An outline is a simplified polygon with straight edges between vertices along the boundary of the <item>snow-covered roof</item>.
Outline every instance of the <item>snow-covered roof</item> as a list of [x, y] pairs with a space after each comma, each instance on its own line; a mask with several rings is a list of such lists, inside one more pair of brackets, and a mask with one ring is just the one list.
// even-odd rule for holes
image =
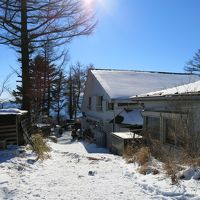
[[0, 115], [22, 115], [27, 113], [28, 111], [16, 109], [17, 108], [11, 108], [7, 109], [0, 109]]
[[149, 92], [156, 91], [172, 87], [181, 85], [186, 84], [200, 80], [200, 78], [198, 75], [194, 75], [182, 73], [176, 73], [156, 72], [152, 72], [124, 70], [114, 70], [94, 69], [96, 70], [91, 70], [91, 71], [101, 85], [110, 97], [112, 99], [125, 99], [129, 98], [133, 96], [144, 94]]
[[137, 138], [141, 138], [143, 137], [139, 135], [131, 132], [112, 132], [112, 136], [113, 135], [117, 136], [123, 139], [130, 139]]
[[169, 88], [167, 88], [167, 89], [154, 92], [152, 92], [140, 95], [139, 97], [154, 96], [165, 96], [172, 95], [185, 94], [189, 94], [200, 93], [200, 81], [198, 81], [191, 83], [182, 85], [180, 86]]

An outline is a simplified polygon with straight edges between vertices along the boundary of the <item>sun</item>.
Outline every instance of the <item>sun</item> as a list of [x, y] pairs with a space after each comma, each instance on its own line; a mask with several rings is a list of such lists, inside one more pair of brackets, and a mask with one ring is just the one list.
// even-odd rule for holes
[[84, 3], [86, 7], [90, 6], [96, 1], [94, 0], [83, 0]]
[[105, 4], [105, 0], [82, 0], [84, 5], [87, 7], [89, 7], [93, 5], [103, 6], [101, 5]]
[[82, 0], [84, 7], [89, 10], [92, 9], [97, 8], [102, 10], [107, 11], [112, 4], [112, 1], [114, 1], [113, 2], [117, 0], [111, 0], [107, 1], [109, 0]]

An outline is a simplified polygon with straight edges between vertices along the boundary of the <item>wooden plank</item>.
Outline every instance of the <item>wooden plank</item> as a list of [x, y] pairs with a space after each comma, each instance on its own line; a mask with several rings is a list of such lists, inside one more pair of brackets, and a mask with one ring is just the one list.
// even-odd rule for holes
[[29, 124], [28, 120], [27, 119], [23, 119], [21, 122], [22, 126], [28, 126]]
[[7, 145], [6, 140], [0, 140], [0, 149], [1, 149], [5, 150], [6, 148], [6, 143]]
[[31, 131], [31, 124], [27, 121], [29, 120], [25, 119], [21, 121], [21, 123], [24, 135], [26, 139], [26, 140], [33, 148], [34, 150], [34, 146], [32, 140], [30, 136], [31, 136], [31, 132], [28, 131]]
[[11, 137], [6, 137], [6, 140], [10, 140], [15, 139], [16, 141], [16, 136], [9, 136]]
[[0, 129], [7, 128], [15, 128], [16, 126], [16, 124], [12, 125], [0, 125]]
[[10, 128], [12, 129], [4, 129], [0, 130], [0, 134], [6, 132], [16, 132], [16, 129], [14, 128]]
[[6, 141], [7, 145], [16, 145], [17, 144], [16, 140], [14, 141], [7, 141], [7, 143]]
[[16, 117], [15, 121], [16, 127], [15, 128], [17, 140], [17, 145], [19, 145], [19, 140], [18, 127], [18, 118]]
[[4, 133], [0, 134], [0, 137], [4, 137], [12, 135], [15, 135], [16, 137], [16, 132], [11, 132], [9, 133]]
[[11, 134], [12, 133], [16, 135], [16, 132], [14, 131], [10, 131], [8, 132], [4, 132], [0, 133], [0, 136], [3, 135]]
[[[17, 138], [16, 137], [6, 138], [4, 140], [6, 140], [6, 141], [16, 141], [17, 142]], [[2, 140], [3, 140], [3, 139]]]
[[[16, 141], [17, 140], [16, 136], [11, 136], [13, 137], [7, 137], [3, 139], [7, 141], [12, 141], [12, 140]], [[0, 139], [0, 140], [4, 140], [2, 139]]]

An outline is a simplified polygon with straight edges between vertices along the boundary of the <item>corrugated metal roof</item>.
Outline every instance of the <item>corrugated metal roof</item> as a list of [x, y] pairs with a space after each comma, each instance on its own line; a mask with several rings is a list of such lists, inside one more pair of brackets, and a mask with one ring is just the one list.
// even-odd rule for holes
[[127, 70], [108, 70], [102, 69], [95, 70], [91, 70], [91, 71], [110, 97], [112, 99], [126, 99], [131, 97], [136, 96], [150, 92], [161, 90], [172, 87], [176, 87], [181, 85], [186, 84], [200, 80], [200, 78], [198, 75], [194, 75], [182, 73], [157, 72], [135, 71]]
[[180, 86], [169, 88], [168, 88], [164, 90], [157, 91], [144, 94], [143, 94], [138, 97], [145, 97], [150, 96], [148, 97], [165, 96], [172, 95], [185, 94], [189, 94], [200, 93], [200, 81], [198, 81], [191, 83], [182, 85]]

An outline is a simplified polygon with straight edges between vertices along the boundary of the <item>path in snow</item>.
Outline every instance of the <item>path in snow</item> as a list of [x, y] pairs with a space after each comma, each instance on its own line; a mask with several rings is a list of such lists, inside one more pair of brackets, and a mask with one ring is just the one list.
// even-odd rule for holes
[[[58, 143], [49, 142], [52, 149], [51, 158], [42, 162], [38, 162], [31, 164], [30, 159], [33, 155], [27, 152], [25, 156], [11, 156], [6, 162], [6, 159], [0, 159], [0, 199], [7, 199], [22, 200], [26, 199], [35, 200], [39, 199], [50, 200], [69, 200], [73, 199], [94, 200], [115, 200], [122, 199], [126, 200], [141, 199], [200, 199], [199, 196], [200, 186], [194, 184], [197, 182], [188, 182], [184, 185], [179, 187], [170, 185], [170, 180], [163, 175], [156, 175], [158, 176], [148, 175], [144, 176], [137, 173], [135, 164], [126, 164], [121, 157], [110, 154], [109, 155], [106, 149], [98, 148], [93, 144], [89, 144], [78, 142], [72, 142], [69, 133], [65, 133], [63, 137], [59, 138]], [[89, 157], [98, 158], [101, 160], [90, 160]], [[11, 154], [6, 155], [4, 151], [4, 155], [0, 153], [0, 157], [5, 157]], [[187, 184], [193, 187], [186, 188]], [[26, 162], [28, 158], [30, 162]]]

